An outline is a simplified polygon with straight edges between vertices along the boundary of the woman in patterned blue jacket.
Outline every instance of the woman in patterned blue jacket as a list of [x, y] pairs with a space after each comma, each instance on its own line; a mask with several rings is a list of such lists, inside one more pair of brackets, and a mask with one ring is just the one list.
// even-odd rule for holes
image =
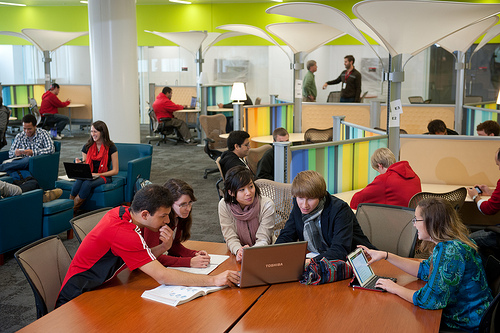
[[488, 286], [483, 266], [475, 243], [468, 238], [468, 231], [449, 202], [440, 198], [429, 198], [420, 202], [415, 211], [415, 216], [412, 221], [418, 232], [419, 239], [433, 243], [434, 247], [431, 257], [421, 262], [383, 251], [376, 251], [362, 247], [371, 257], [369, 264], [384, 259], [406, 272], [427, 282], [425, 286], [418, 290], [411, 290], [386, 279], [379, 279], [376, 285], [424, 309], [443, 309], [442, 318], [442, 324], [452, 328], [473, 332], [477, 331], [481, 319], [492, 299], [491, 292]]

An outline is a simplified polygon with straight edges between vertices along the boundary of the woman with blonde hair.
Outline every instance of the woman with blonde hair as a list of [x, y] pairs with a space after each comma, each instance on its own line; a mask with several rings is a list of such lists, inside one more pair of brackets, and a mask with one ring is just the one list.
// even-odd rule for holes
[[430, 258], [421, 262], [412, 259], [400, 257], [386, 251], [377, 251], [361, 246], [366, 253], [371, 257], [369, 264], [384, 259], [406, 272], [428, 282], [425, 286], [418, 290], [413, 290], [399, 285], [388, 279], [378, 279], [376, 286], [395, 294], [408, 301], [424, 309], [443, 309], [442, 318], [442, 323], [452, 328], [469, 331], [476, 331], [482, 317], [492, 300], [492, 296], [487, 283], [482, 261], [478, 253], [476, 244], [469, 239], [468, 231], [449, 202], [441, 198], [429, 198], [419, 202], [412, 221], [418, 232], [418, 236], [420, 240], [432, 242], [435, 246]]

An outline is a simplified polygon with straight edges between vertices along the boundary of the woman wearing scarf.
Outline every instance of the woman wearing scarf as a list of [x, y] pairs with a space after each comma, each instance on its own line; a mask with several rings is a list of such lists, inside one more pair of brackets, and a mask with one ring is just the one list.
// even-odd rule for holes
[[74, 211], [75, 215], [83, 203], [91, 194], [92, 189], [98, 186], [112, 181], [112, 176], [118, 174], [119, 168], [117, 148], [114, 143], [110, 140], [109, 133], [107, 126], [103, 121], [95, 121], [91, 127], [91, 134], [89, 139], [82, 149], [82, 160], [75, 158], [75, 163], [86, 163], [90, 165], [91, 171], [93, 176], [100, 176], [91, 180], [76, 180], [71, 190], [70, 199], [74, 199]]
[[274, 202], [269, 198], [261, 196], [259, 188], [254, 183], [251, 171], [245, 167], [241, 166], [236, 166], [228, 170], [224, 181], [225, 189], [224, 197], [219, 203], [219, 217], [222, 233], [228, 248], [236, 257], [237, 262], [241, 261], [244, 247], [269, 245], [272, 241], [272, 237], [275, 220], [274, 214], [275, 210]]
[[[362, 231], [351, 208], [343, 201], [329, 194], [326, 190], [326, 184], [324, 178], [316, 171], [301, 171], [292, 182], [293, 208], [289, 218], [276, 241], [275, 244], [308, 240], [308, 250], [315, 255], [314, 260], [319, 261], [324, 257], [329, 260], [346, 260], [347, 254], [356, 248], [356, 245], [364, 245], [369, 248], [374, 248]], [[305, 264], [309, 264], [308, 258]]]

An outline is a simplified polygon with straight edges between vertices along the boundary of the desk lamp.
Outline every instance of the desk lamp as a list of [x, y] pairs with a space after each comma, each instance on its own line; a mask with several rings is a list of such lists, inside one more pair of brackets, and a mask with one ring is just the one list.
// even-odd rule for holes
[[240, 101], [247, 100], [245, 87], [243, 82], [234, 82], [232, 88], [230, 99], [233, 100], [233, 130], [241, 130], [242, 126], [241, 127], [242, 111], [242, 107], [244, 103]]

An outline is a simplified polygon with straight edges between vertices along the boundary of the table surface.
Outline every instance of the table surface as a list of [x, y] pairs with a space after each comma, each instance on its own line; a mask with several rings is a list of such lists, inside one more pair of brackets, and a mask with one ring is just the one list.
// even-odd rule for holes
[[76, 103], [71, 103], [66, 107], [70, 108], [75, 107], [84, 107], [85, 105], [86, 104]]
[[6, 105], [10, 108], [25, 108], [30, 107], [30, 104], [15, 104], [11, 105]]
[[232, 112], [233, 110], [233, 108], [220, 108], [217, 106], [208, 106], [207, 109], [208, 112]]
[[[297, 283], [288, 283], [272, 285], [257, 302], [243, 317], [230, 332], [313, 332], [437, 332], [440, 324], [441, 310], [424, 310], [404, 300], [398, 296], [391, 293], [362, 290], [348, 287], [350, 279], [332, 283], [314, 286], [308, 286]], [[407, 274], [386, 261], [381, 261], [373, 264], [373, 269], [376, 275], [395, 277], [398, 279], [397, 283], [416, 290], [422, 287], [426, 283]]]
[[173, 112], [184, 113], [199, 113], [202, 111], [199, 109], [183, 109], [181, 110], [176, 110]]
[[[336, 331], [343, 332], [350, 330], [377, 332], [403, 331], [408, 332], [438, 332], [441, 314], [440, 310], [431, 311], [421, 309], [392, 294], [353, 289], [348, 287], [349, 279], [319, 286], [305, 286], [295, 282], [249, 288], [228, 288], [175, 307], [141, 298], [142, 292], [159, 286], [156, 281], [139, 270], [131, 272], [126, 270], [99, 289], [85, 293], [22, 329], [19, 332], [63, 331], [80, 332], [140, 331], [149, 332], [163, 330], [189, 332], [222, 332], [234, 327], [231, 331], [244, 331], [299, 332], [310, 331], [312, 326], [317, 331], [331, 331], [334, 326]], [[421, 287], [424, 283], [383, 261], [373, 265], [376, 274], [398, 277], [398, 283], [414, 289]], [[226, 244], [188, 241], [186, 247], [194, 249], [203, 249], [214, 254], [229, 254]], [[216, 274], [228, 269], [240, 269], [232, 254], [229, 259], [220, 265], [212, 274]]]
[[[251, 140], [252, 141], [260, 143], [273, 143], [273, 136], [271, 135], [268, 135], [264, 136], [252, 137]], [[289, 141], [292, 142], [303, 142], [304, 140], [304, 133], [289, 133]]]

